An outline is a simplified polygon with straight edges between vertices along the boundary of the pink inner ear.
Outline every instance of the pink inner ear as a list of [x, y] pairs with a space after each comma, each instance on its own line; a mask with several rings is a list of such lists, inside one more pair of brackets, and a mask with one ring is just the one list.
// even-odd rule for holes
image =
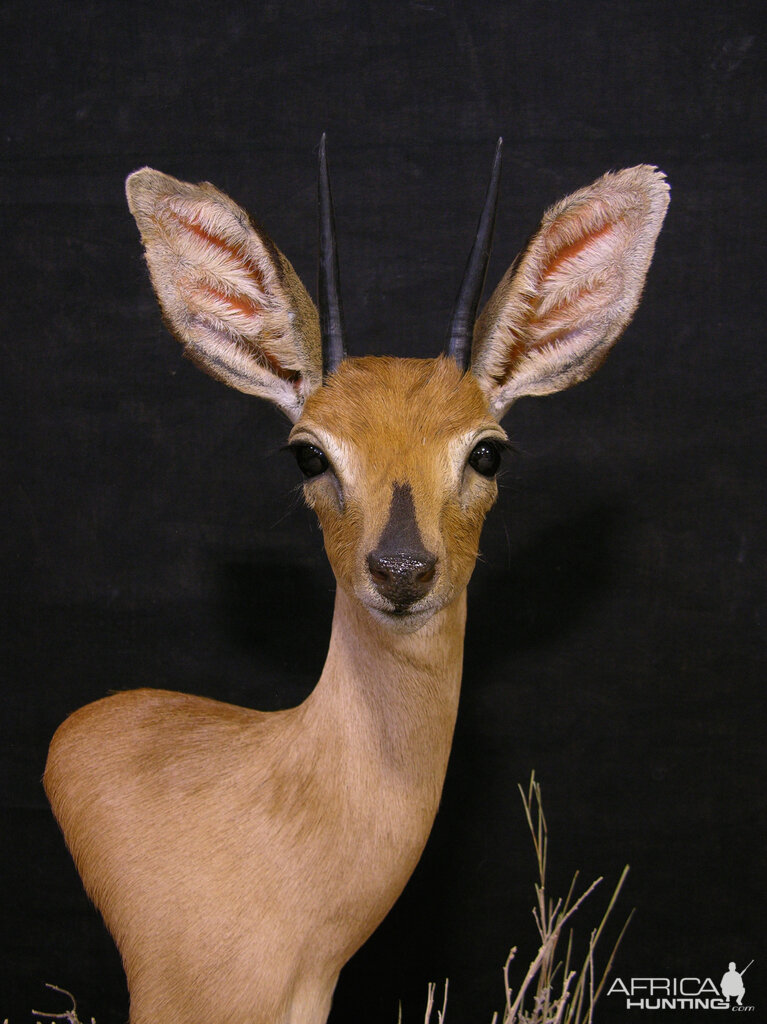
[[[605, 288], [616, 273], [615, 259], [609, 259], [604, 247], [590, 256], [589, 251], [601, 240], [606, 240], [619, 234], [621, 218], [615, 221], [609, 221], [596, 230], [585, 233], [574, 241], [555, 250], [540, 270], [536, 297], [532, 305], [530, 325], [534, 329], [528, 338], [528, 348], [539, 348], [559, 342], [572, 331], [575, 319], [582, 319], [609, 300]], [[539, 313], [545, 296], [548, 300], [555, 299], [555, 304], [548, 306], [544, 314]], [[621, 246], [611, 243], [609, 250], [617, 260]], [[577, 258], [585, 254], [584, 259]]]
[[198, 294], [203, 293], [211, 297], [217, 303], [225, 303], [234, 314], [242, 314], [249, 317], [264, 315], [264, 306], [242, 293], [233, 294], [206, 284], [197, 284], [194, 291]]
[[[165, 212], [177, 231], [193, 235], [206, 245], [214, 248], [228, 259], [237, 264], [239, 270], [250, 278], [258, 290], [263, 293], [265, 288], [263, 274], [254, 261], [248, 258], [242, 243], [231, 243], [221, 236], [213, 234], [196, 220], [172, 208], [167, 208]], [[264, 305], [241, 291], [237, 292], [215, 286], [206, 282], [196, 282], [194, 290], [198, 295], [203, 294], [210, 296], [218, 305], [223, 304], [227, 305], [235, 315], [260, 316], [264, 315]]]
[[[165, 207], [165, 215], [174, 222], [174, 227], [182, 233], [192, 234], [238, 265], [241, 271], [250, 277], [259, 291], [265, 293], [266, 287], [262, 271], [256, 262], [249, 258], [243, 242], [231, 243], [224, 238], [209, 231], [195, 218], [184, 215], [172, 207]], [[226, 295], [227, 300], [234, 306], [239, 308], [239, 302], [243, 303], [241, 311], [250, 312], [251, 301], [247, 296], [239, 295], [236, 300], [230, 295]], [[260, 307], [255, 306], [254, 311], [259, 313]]]
[[[538, 268], [535, 294], [532, 299], [524, 339], [520, 337], [511, 342], [501, 372], [493, 378], [500, 384], [506, 383], [515, 370], [520, 359], [526, 351], [538, 350], [564, 342], [574, 331], [574, 319], [586, 318], [604, 299], [605, 274], [609, 276], [611, 269], [603, 259], [596, 258], [592, 272], [584, 277], [582, 267], [573, 268], [572, 280], [568, 282], [567, 264], [586, 252], [597, 242], [615, 233], [620, 224], [620, 219], [604, 223], [600, 228], [582, 234], [570, 243], [557, 247], [555, 240], [549, 239], [548, 244], [552, 250]], [[550, 299], [552, 291], [556, 293], [561, 287], [561, 297], [542, 316], [539, 311], [545, 295]], [[581, 287], [575, 287], [577, 279], [583, 277]], [[562, 230], [562, 224], [555, 224], [552, 228]], [[558, 274], [559, 280], [553, 280]]]
[[540, 280], [556, 273], [569, 260], [575, 257], [595, 241], [613, 232], [615, 224], [608, 221], [598, 230], [585, 234], [572, 243], [554, 252], [548, 262], [541, 268]]
[[[268, 350], [263, 339], [255, 344], [241, 333], [228, 338], [228, 342], [234, 347], [246, 350], [255, 357], [257, 361], [279, 378], [290, 383], [298, 390], [302, 377], [301, 371], [286, 369]], [[197, 283], [193, 289], [193, 294], [198, 297], [207, 296], [217, 304], [224, 303], [234, 312], [242, 313], [249, 317], [261, 317], [265, 309], [243, 294], [231, 295], [209, 285]], [[207, 305], [204, 300], [199, 303], [204, 307]]]
[[[216, 247], [244, 266], [246, 265], [249, 271], [258, 274], [258, 268], [254, 267], [252, 263], [245, 258], [242, 249], [242, 244], [233, 245], [221, 237], [211, 233], [196, 220], [181, 214], [176, 210], [169, 208], [167, 212], [184, 230], [194, 234], [205, 242]], [[263, 285], [259, 274], [259, 286]]]
[[[165, 207], [163, 220], [172, 221], [172, 229], [181, 234], [193, 235], [235, 264], [236, 271], [246, 275], [261, 294], [268, 294], [263, 273], [256, 261], [249, 257], [244, 242], [230, 242], [224, 237], [214, 234], [193, 217], [185, 215], [174, 208]], [[234, 317], [262, 318], [266, 311], [266, 306], [242, 291], [231, 291], [227, 285], [219, 287], [205, 279], [206, 275], [201, 279], [193, 277], [180, 286], [190, 295], [196, 295], [199, 306], [206, 308], [220, 318], [222, 313], [221, 306], [228, 307]], [[254, 344], [239, 328], [228, 340], [235, 347], [244, 347], [266, 368], [277, 377], [289, 383], [298, 391], [302, 380], [301, 371], [286, 368], [268, 351], [265, 344], [267, 337]], [[191, 352], [192, 358], [205, 363], [199, 352]], [[254, 326], [253, 334], [258, 334], [262, 328], [260, 323]]]

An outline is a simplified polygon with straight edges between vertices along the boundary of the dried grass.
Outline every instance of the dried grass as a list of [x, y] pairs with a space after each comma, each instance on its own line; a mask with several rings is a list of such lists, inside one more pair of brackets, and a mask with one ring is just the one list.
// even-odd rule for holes
[[[492, 1024], [593, 1024], [595, 1006], [613, 963], [615, 955], [633, 913], [629, 915], [612, 949], [604, 969], [598, 979], [595, 963], [595, 949], [627, 876], [628, 866], [624, 868], [599, 924], [591, 933], [585, 957], [579, 969], [573, 966], [573, 932], [569, 929], [564, 960], [558, 950], [565, 925], [602, 881], [601, 876], [576, 897], [578, 872], [574, 876], [566, 897], [554, 900], [547, 895], [546, 882], [548, 847], [548, 831], [542, 803], [541, 788], [532, 772], [527, 792], [519, 787], [537, 861], [538, 881], [535, 886], [536, 900], [533, 912], [541, 944], [515, 995], [510, 979], [510, 969], [518, 948], [511, 949], [503, 969], [506, 1002], [502, 1012], [493, 1014]], [[428, 988], [424, 1024], [432, 1024], [437, 985], [431, 983]], [[441, 1009], [437, 1011], [437, 1024], [444, 1024], [446, 1017], [448, 983], [446, 979]]]
[[[33, 1009], [31, 1012], [34, 1017], [50, 1020], [60, 1020], [65, 1021], [69, 1024], [83, 1024], [78, 1017], [76, 1000], [72, 993], [67, 990], [46, 982], [46, 987], [51, 990], [59, 993], [68, 997], [72, 1004], [70, 1009], [60, 1012], [51, 1012], [41, 1011]], [[43, 1024], [43, 1020], [36, 1020], [34, 1024]], [[95, 1018], [91, 1018], [90, 1024], [96, 1024]], [[7, 1017], [2, 1024], [9, 1024]]]

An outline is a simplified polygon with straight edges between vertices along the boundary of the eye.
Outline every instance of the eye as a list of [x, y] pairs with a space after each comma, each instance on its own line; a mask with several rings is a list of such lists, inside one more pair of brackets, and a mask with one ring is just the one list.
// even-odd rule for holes
[[290, 450], [294, 453], [298, 465], [305, 477], [310, 478], [318, 476], [325, 472], [329, 465], [328, 459], [320, 449], [310, 443], [299, 443], [290, 446]]
[[487, 478], [493, 478], [498, 471], [501, 461], [501, 449], [498, 443], [490, 439], [484, 439], [477, 444], [471, 452], [468, 458], [468, 464], [478, 473]]

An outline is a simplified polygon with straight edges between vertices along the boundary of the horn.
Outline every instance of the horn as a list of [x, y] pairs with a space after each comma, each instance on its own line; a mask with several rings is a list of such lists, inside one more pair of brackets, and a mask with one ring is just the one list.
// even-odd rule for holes
[[455, 306], [451, 323], [447, 352], [463, 370], [469, 369], [473, 333], [477, 310], [483, 288], [492, 245], [501, 169], [503, 139], [498, 138], [490, 180], [483, 209], [478, 223], [476, 235], [467, 264], [463, 280]]
[[320, 140], [319, 157], [318, 202], [319, 206], [319, 252], [318, 291], [323, 357], [323, 377], [336, 370], [346, 354], [344, 319], [341, 299], [334, 216], [326, 156], [326, 137], [324, 132]]

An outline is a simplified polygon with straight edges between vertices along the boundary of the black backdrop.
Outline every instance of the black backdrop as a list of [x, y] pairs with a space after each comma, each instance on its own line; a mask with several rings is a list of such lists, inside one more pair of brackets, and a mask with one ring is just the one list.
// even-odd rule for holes
[[[328, 131], [350, 342], [354, 352], [431, 355], [440, 350], [499, 134], [506, 139], [503, 193], [490, 275], [494, 284], [549, 203], [612, 168], [648, 161], [664, 168], [672, 185], [672, 203], [637, 319], [594, 380], [560, 396], [520, 402], [505, 422], [520, 452], [509, 461], [472, 583], [462, 706], [443, 802], [427, 852], [396, 909], [341, 977], [331, 1020], [394, 1023], [401, 997], [407, 1021], [420, 1020], [426, 981], [451, 976], [450, 1021], [487, 1020], [501, 1001], [500, 965], [515, 942], [520, 969], [536, 951], [531, 914], [534, 861], [515, 785], [537, 770], [551, 831], [551, 886], [561, 892], [575, 869], [607, 880], [576, 930], [583, 940], [625, 862], [632, 864], [621, 912], [638, 907], [615, 968], [620, 976], [713, 976], [753, 958], [745, 1001], [765, 1011], [763, 694], [765, 450], [763, 312], [763, 8], [755, 2], [477, 2], [345, 3], [7, 2], [0, 8], [2, 67], [3, 375], [2, 773], [0, 1019], [26, 1020], [31, 1006], [52, 1006], [44, 981], [71, 988], [100, 1024], [126, 1020], [127, 994], [112, 943], [82, 892], [39, 785], [49, 737], [68, 712], [114, 688], [157, 684], [269, 709], [299, 701], [320, 673], [329, 626], [333, 586], [314, 521], [298, 500], [296, 467], [280, 450], [287, 427], [273, 410], [210, 380], [185, 361], [162, 327], [122, 192], [125, 174], [146, 163], [188, 180], [210, 179], [242, 202], [269, 230], [313, 291], [315, 275], [315, 164], [319, 135]], [[644, 1019], [609, 996], [601, 1007], [605, 1021]]]

